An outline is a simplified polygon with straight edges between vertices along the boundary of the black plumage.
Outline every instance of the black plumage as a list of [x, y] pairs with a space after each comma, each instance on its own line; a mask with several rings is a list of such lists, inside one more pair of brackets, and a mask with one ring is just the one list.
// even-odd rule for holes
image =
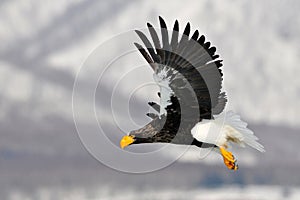
[[[147, 115], [153, 120], [143, 127], [137, 130], [132, 131], [128, 134], [133, 136], [135, 140], [132, 144], [161, 142], [165, 143], [186, 144], [192, 144], [201, 147], [206, 147], [215, 146], [212, 144], [205, 144], [194, 139], [191, 134], [191, 130], [195, 124], [204, 119], [213, 119], [213, 115], [221, 113], [225, 106], [227, 100], [224, 92], [221, 92], [222, 86], [222, 73], [221, 68], [222, 64], [222, 60], [217, 60], [216, 48], [206, 41], [204, 35], [199, 36], [199, 31], [196, 29], [190, 38], [191, 29], [190, 22], [186, 25], [183, 33], [179, 39], [179, 24], [176, 19], [170, 39], [168, 32], [166, 22], [159, 16], [161, 36], [161, 42], [155, 29], [149, 22], [147, 25], [153, 44], [151, 42], [143, 32], [136, 30], [137, 34], [143, 43], [145, 47], [137, 43], [134, 43], [140, 52], [153, 69], [155, 74], [164, 74], [164, 78], [169, 81], [168, 86], [170, 90], [170, 97], [166, 106], [151, 102], [148, 103], [156, 111], [161, 114], [147, 113]], [[163, 115], [160, 109], [165, 109]], [[158, 95], [161, 97], [162, 90]]]

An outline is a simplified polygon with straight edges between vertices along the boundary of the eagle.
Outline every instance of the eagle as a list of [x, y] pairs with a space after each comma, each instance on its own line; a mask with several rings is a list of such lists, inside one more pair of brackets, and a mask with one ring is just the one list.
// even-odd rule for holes
[[232, 153], [228, 148], [232, 143], [242, 147], [248, 145], [256, 149], [261, 152], [264, 152], [264, 147], [258, 141], [258, 139], [251, 130], [247, 128], [247, 123], [241, 120], [240, 116], [232, 111], [225, 111], [225, 106], [227, 102], [226, 94], [222, 88], [223, 75], [222, 68], [222, 61], [216, 53], [216, 47], [212, 46], [210, 42], [196, 30], [190, 35], [191, 29], [190, 23], [187, 23], [182, 34], [179, 33], [179, 23], [176, 19], [172, 31], [168, 31], [167, 26], [163, 18], [159, 17], [160, 28], [161, 36], [159, 37], [156, 29], [149, 23], [146, 24], [150, 35], [149, 39], [142, 31], [134, 30], [142, 42], [144, 46], [134, 43], [141, 54], [153, 70], [153, 78], [160, 90], [158, 94], [160, 101], [159, 103], [151, 102], [147, 103], [158, 113], [146, 113], [152, 120], [142, 128], [132, 131], [120, 140], [120, 147], [123, 149], [129, 145], [151, 143], [170, 143], [178, 145], [192, 145], [202, 148], [211, 148], [216, 152], [222, 156], [225, 165], [231, 170], [238, 170], [237, 161]]

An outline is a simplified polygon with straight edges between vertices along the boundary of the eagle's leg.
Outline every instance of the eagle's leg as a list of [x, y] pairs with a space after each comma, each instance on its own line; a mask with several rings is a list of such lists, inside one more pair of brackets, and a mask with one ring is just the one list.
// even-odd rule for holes
[[222, 155], [224, 160], [224, 164], [226, 165], [228, 169], [235, 170], [239, 169], [238, 168], [238, 164], [237, 166], [236, 160], [231, 152], [227, 151], [224, 147], [219, 147], [221, 155]]

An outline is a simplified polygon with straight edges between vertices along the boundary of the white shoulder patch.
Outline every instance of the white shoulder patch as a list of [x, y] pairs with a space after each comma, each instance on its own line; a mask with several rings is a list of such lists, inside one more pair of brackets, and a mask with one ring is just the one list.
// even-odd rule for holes
[[164, 69], [163, 69], [157, 73], [154, 73], [153, 76], [154, 80], [160, 88], [160, 107], [161, 107], [160, 111], [160, 115], [166, 114], [166, 107], [171, 104], [170, 99], [170, 98], [173, 93], [173, 92], [169, 85], [170, 83], [170, 79], [171, 78], [167, 77], [167, 72], [165, 67]]

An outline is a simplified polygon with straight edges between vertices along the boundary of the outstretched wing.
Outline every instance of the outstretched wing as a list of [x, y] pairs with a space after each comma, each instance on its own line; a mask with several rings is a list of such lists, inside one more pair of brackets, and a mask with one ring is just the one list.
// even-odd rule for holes
[[222, 64], [222, 60], [217, 59], [219, 56], [215, 54], [216, 48], [211, 46], [210, 42], [205, 41], [204, 35], [200, 35], [197, 29], [190, 38], [190, 23], [187, 24], [180, 39], [179, 38], [179, 25], [176, 19], [170, 39], [165, 21], [159, 16], [161, 31], [161, 42], [154, 27], [149, 23], [147, 24], [153, 44], [150, 41], [145, 34], [140, 31], [136, 30], [136, 32], [144, 44], [145, 48], [139, 44], [134, 43], [154, 71], [154, 79], [160, 88], [161, 99], [160, 106], [160, 116], [171, 112], [166, 108], [172, 104], [171, 97], [173, 96], [179, 99], [180, 105], [184, 105], [184, 109], [198, 109], [199, 116], [199, 120], [204, 119], [211, 119], [214, 115], [222, 112], [227, 101], [225, 93], [221, 92], [222, 84], [222, 73], [221, 69]]

